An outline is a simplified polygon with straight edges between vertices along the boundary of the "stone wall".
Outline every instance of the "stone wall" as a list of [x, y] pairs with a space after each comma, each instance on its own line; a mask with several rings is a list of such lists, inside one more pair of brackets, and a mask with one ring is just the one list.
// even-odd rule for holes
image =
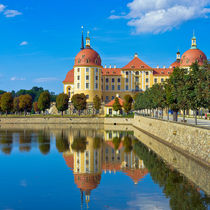
[[139, 128], [159, 138], [169, 145], [174, 147], [196, 158], [209, 164], [210, 164], [210, 130], [198, 127], [171, 122], [139, 116], [135, 116], [133, 124], [136, 128]]

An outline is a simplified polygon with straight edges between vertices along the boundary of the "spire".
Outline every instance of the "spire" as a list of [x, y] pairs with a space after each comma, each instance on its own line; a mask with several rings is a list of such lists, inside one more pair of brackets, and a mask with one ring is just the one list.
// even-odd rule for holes
[[192, 40], [191, 49], [197, 49], [196, 39], [194, 29], [193, 31], [193, 36], [191, 40]]
[[176, 60], [179, 61], [180, 61], [180, 53], [178, 48], [178, 51], [176, 55]]
[[86, 48], [90, 48], [90, 38], [89, 33], [91, 32], [87, 31], [86, 44]]
[[82, 29], [82, 35], [81, 46], [81, 50], [85, 49], [84, 48], [84, 44], [83, 31], [83, 26], [81, 27]]

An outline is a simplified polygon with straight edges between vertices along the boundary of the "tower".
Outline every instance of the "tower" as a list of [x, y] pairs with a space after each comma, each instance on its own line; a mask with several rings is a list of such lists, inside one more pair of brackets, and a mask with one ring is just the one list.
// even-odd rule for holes
[[176, 55], [176, 60], [179, 61], [180, 61], [180, 58], [181, 60], [179, 49]]
[[191, 40], [192, 41], [191, 45], [191, 49], [197, 49], [196, 39], [195, 34], [193, 31], [193, 36]]

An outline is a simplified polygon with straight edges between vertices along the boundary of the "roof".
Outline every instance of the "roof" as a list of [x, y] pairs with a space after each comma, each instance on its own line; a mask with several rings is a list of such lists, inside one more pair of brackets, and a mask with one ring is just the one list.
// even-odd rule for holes
[[[110, 101], [110, 102], [104, 105], [107, 107], [112, 107], [115, 101], [115, 99], [114, 99]], [[123, 106], [123, 101], [120, 97], [119, 99], [118, 97], [120, 105]]]
[[175, 68], [180, 66], [180, 60], [177, 60], [171, 64], [170, 67]]
[[121, 69], [119, 68], [103, 68], [102, 71], [103, 76], [121, 76]]
[[190, 66], [197, 61], [199, 65], [203, 65], [205, 63], [203, 62], [207, 60], [207, 57], [206, 56], [201, 50], [197, 49], [191, 49], [187, 50], [182, 56], [181, 59], [181, 65], [179, 66]]
[[145, 168], [141, 169], [126, 169], [122, 171], [125, 172], [127, 176], [128, 176], [132, 179], [135, 184], [136, 184], [148, 174], [148, 170]]
[[137, 57], [133, 57], [135, 58], [122, 68], [124, 70], [140, 70], [153, 69]]
[[153, 75], [156, 76], [170, 76], [168, 75], [172, 74], [173, 70], [173, 68], [156, 68], [154, 69], [153, 70]]
[[101, 66], [101, 59], [98, 53], [94, 50], [90, 48], [86, 48], [82, 50], [77, 54], [76, 58], [75, 56], [75, 61], [74, 66]]
[[74, 69], [73, 69], [69, 71], [66, 76], [65, 81], [64, 79], [63, 83], [74, 83]]
[[74, 169], [74, 156], [73, 155], [69, 155], [63, 154], [63, 157], [66, 163], [66, 164], [70, 169]]

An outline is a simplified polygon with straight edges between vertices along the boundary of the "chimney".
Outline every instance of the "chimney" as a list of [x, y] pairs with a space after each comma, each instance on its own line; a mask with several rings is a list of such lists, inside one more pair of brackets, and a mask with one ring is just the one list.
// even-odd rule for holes
[[115, 70], [116, 69], [116, 65], [114, 65]]
[[111, 69], [111, 64], [110, 67]]
[[107, 66], [107, 65], [105, 65], [104, 67], [106, 70]]
[[164, 64], [163, 68], [165, 69], [166, 67]]
[[134, 56], [134, 58], [138, 57], [138, 53], [135, 53]]
[[157, 65], [157, 69], [159, 69], [159, 65]]

